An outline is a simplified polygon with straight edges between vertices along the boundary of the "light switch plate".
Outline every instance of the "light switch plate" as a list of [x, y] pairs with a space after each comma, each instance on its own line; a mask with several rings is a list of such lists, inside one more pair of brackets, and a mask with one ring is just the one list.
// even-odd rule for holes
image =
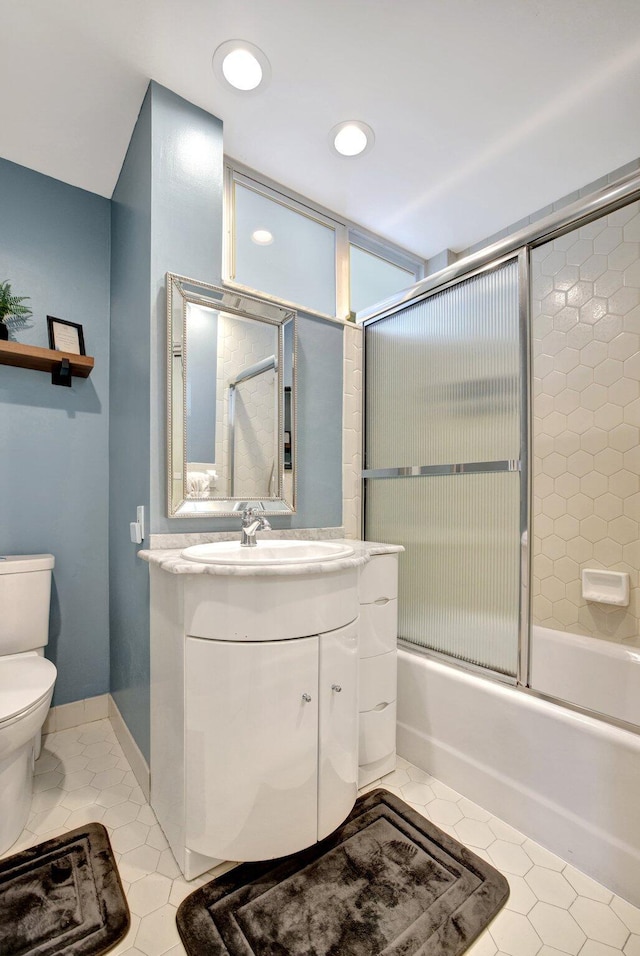
[[140, 528], [141, 541], [144, 540], [145, 534], [144, 506], [137, 506], [137, 516], [136, 520]]

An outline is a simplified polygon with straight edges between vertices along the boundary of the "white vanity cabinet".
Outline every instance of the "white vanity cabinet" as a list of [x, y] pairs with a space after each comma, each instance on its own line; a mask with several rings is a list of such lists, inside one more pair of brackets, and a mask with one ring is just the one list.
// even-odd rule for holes
[[[325, 837], [344, 821], [356, 800], [358, 769], [358, 621], [357, 568], [352, 562], [342, 571], [285, 576], [170, 573], [150, 562], [151, 620], [151, 803], [183, 873], [189, 880], [222, 862], [269, 859], [295, 852]], [[320, 634], [318, 624], [329, 626]]]
[[360, 607], [359, 786], [363, 787], [395, 768], [396, 758], [397, 644], [398, 553], [372, 554], [370, 561], [360, 569], [358, 590]]
[[263, 860], [292, 853], [323, 838], [342, 822], [355, 802], [357, 769], [357, 689], [358, 667], [357, 622], [328, 634], [275, 642], [228, 642], [186, 637], [186, 685], [190, 690], [186, 703], [186, 845], [194, 851], [217, 859], [240, 861]]

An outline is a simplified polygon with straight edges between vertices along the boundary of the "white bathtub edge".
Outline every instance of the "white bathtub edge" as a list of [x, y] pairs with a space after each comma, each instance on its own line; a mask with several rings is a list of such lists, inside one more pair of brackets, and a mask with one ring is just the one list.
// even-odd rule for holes
[[[409, 652], [400, 651], [399, 706], [397, 753], [508, 823], [638, 907], [640, 903], [640, 826], [627, 842], [613, 831], [621, 826], [614, 802], [607, 799], [609, 787], [612, 794], [625, 783], [630, 789], [624, 802], [629, 808], [640, 805], [640, 782], [632, 767], [640, 761], [640, 737], [499, 684]], [[468, 737], [439, 711], [448, 700], [453, 708], [458, 691], [468, 699], [473, 719]], [[530, 752], [531, 765], [519, 777], [508, 769], [522, 761], [522, 749], [516, 752], [519, 735], [514, 726], [523, 717], [522, 741]], [[565, 772], [559, 788], [567, 797], [563, 804], [553, 797], [547, 775]], [[595, 778], [605, 754], [615, 772], [609, 779]], [[585, 795], [583, 783], [590, 770], [594, 775], [594, 794]], [[479, 730], [484, 730], [486, 747], [478, 739]], [[499, 732], [508, 723], [507, 733]]]
[[566, 701], [594, 712], [600, 713], [635, 726], [640, 726], [640, 650], [635, 642], [625, 643], [565, 632], [534, 625], [532, 629], [531, 648], [531, 686], [547, 696]]

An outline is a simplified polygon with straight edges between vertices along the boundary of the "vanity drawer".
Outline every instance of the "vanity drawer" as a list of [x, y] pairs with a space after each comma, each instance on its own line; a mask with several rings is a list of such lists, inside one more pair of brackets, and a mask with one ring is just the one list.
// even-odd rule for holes
[[397, 694], [397, 654], [395, 650], [389, 653], [367, 658], [360, 661], [360, 684], [359, 709], [361, 713], [370, 711], [382, 704], [387, 704], [396, 700]]
[[397, 641], [397, 599], [388, 600], [380, 598], [379, 602], [360, 605], [360, 655], [361, 659], [383, 654], [395, 650]]
[[359, 600], [361, 604], [372, 603], [380, 599], [396, 599], [398, 592], [398, 562], [397, 553], [382, 555], [374, 555], [369, 562], [362, 567], [360, 571], [358, 588]]
[[395, 701], [377, 710], [373, 710], [360, 715], [359, 734], [359, 765], [367, 765], [379, 760], [394, 752], [396, 747], [396, 703]]

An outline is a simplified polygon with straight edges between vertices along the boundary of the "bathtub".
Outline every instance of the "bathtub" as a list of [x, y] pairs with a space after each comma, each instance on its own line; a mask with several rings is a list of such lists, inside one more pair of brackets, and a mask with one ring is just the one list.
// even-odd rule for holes
[[493, 813], [639, 907], [640, 903], [640, 736], [514, 688], [403, 649], [399, 651], [398, 688], [398, 753]]
[[539, 692], [636, 726], [640, 732], [640, 647], [628, 643], [620, 643], [533, 626], [531, 641], [531, 686]]

